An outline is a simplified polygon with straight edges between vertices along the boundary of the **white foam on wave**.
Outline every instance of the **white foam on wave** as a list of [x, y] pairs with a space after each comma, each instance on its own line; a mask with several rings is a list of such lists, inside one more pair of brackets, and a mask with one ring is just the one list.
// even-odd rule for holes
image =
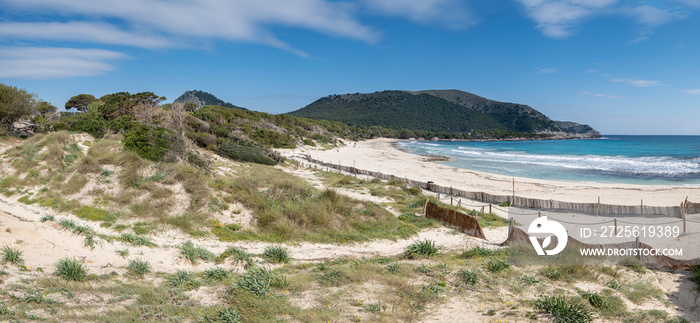
[[638, 157], [588, 155], [584, 156], [566, 155], [540, 155], [514, 151], [506, 152], [481, 149], [473, 149], [469, 147], [460, 147], [456, 149], [450, 149], [448, 154], [454, 157], [487, 162], [491, 162], [526, 165], [534, 165], [601, 172], [617, 174], [648, 176], [655, 176], [679, 178], [691, 176], [696, 177], [700, 176], [700, 159], [680, 159], [668, 157]]

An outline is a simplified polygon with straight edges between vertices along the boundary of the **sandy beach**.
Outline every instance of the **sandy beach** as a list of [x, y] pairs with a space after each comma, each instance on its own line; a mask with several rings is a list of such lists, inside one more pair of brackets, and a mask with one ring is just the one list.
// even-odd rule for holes
[[[452, 186], [458, 189], [495, 194], [509, 195], [513, 193], [513, 177], [485, 173], [452, 167], [431, 161], [432, 157], [410, 154], [394, 147], [395, 139], [380, 138], [357, 142], [347, 141], [344, 147], [324, 151], [307, 147], [295, 150], [296, 154], [309, 154], [314, 158], [329, 162], [384, 173], [419, 181], [432, 181], [441, 186]], [[555, 181], [515, 177], [515, 195], [525, 197], [543, 199], [550, 199], [567, 202], [579, 202], [596, 203], [599, 196], [602, 204], [637, 205], [643, 204], [650, 206], [677, 206], [687, 198], [691, 201], [700, 202], [700, 187], [690, 186], [667, 186]]]

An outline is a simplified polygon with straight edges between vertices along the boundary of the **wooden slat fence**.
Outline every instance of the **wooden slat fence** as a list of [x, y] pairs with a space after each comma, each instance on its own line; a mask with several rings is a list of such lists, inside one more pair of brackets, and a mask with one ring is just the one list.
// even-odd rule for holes
[[452, 209], [446, 208], [429, 201], [426, 202], [426, 217], [429, 218], [435, 219], [454, 226], [464, 233], [477, 238], [486, 239], [483, 231], [478, 222], [477, 218]]
[[675, 217], [682, 217], [686, 214], [700, 214], [700, 203], [694, 203], [686, 201], [677, 206], [670, 206], [662, 207], [641, 205], [621, 205], [590, 203], [578, 203], [520, 197], [511, 195], [497, 195], [481, 192], [471, 192], [426, 182], [411, 180], [405, 177], [400, 177], [390, 174], [386, 174], [376, 171], [370, 171], [314, 159], [309, 155], [305, 155], [306, 159], [310, 162], [330, 169], [334, 169], [353, 174], [370, 176], [386, 180], [398, 180], [409, 186], [415, 186], [438, 193], [462, 197], [483, 202], [497, 204], [507, 202], [514, 206], [537, 209], [544, 209], [573, 211], [586, 214], [605, 215], [659, 215]]

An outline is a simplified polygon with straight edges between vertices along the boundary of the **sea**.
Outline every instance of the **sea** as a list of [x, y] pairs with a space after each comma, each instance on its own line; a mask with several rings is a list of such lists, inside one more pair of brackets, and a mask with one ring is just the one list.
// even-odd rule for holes
[[700, 136], [649, 136], [607, 135], [597, 139], [555, 140], [505, 141], [399, 141], [396, 147], [415, 154], [445, 156], [451, 159], [440, 163], [454, 167], [509, 176], [551, 180], [559, 180], [586, 183], [619, 183], [632, 184], [700, 186]]

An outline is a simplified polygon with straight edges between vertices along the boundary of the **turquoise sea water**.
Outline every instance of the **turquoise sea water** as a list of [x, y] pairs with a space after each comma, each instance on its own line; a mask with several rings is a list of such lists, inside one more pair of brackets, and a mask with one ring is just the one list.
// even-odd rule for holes
[[668, 185], [700, 185], [700, 136], [617, 136], [609, 135], [599, 139], [565, 140], [471, 142], [449, 141], [401, 141], [397, 146], [410, 152], [423, 155], [441, 155], [452, 159], [442, 164], [467, 169], [510, 176], [582, 182], [611, 182], [618, 183]]

